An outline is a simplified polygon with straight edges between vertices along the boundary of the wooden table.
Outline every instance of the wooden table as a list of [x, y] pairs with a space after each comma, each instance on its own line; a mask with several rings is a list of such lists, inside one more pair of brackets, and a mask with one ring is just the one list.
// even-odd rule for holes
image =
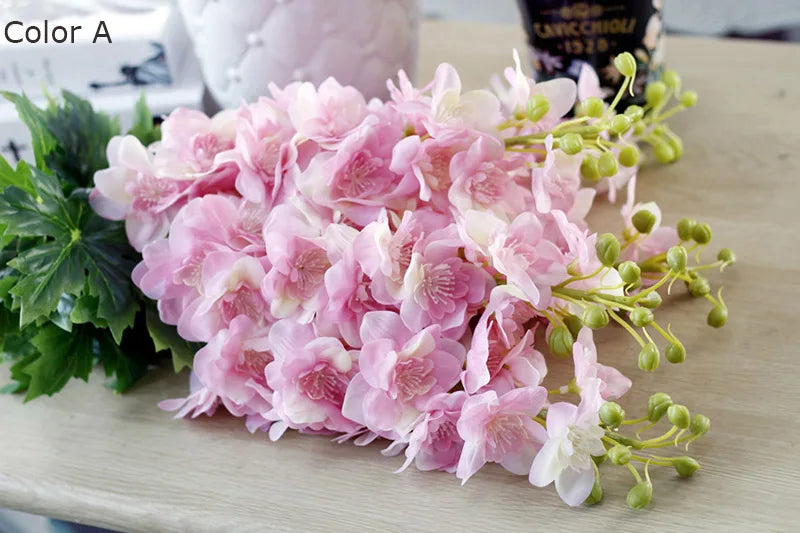
[[[666, 469], [654, 469], [655, 497], [648, 511], [632, 511], [623, 501], [632, 479], [623, 468], [603, 467], [606, 500], [598, 507], [571, 509], [562, 504], [551, 489], [540, 490], [495, 466], [486, 467], [463, 488], [452, 475], [410, 471], [393, 476], [400, 459], [381, 458], [377, 444], [364, 449], [291, 433], [276, 443], [248, 434], [240, 421], [224, 415], [195, 421], [173, 421], [156, 407], [157, 400], [186, 394], [186, 377], [155, 372], [127, 396], [116, 396], [104, 389], [98, 373], [89, 384], [71, 383], [62, 394], [23, 406], [20, 397], [0, 396], [0, 505], [75, 521], [132, 531], [393, 530], [399, 531], [562, 530], [639, 530], [654, 529], [797, 530], [800, 517], [800, 468], [796, 450], [800, 436], [797, 332], [800, 328], [800, 154], [800, 47], [791, 45], [675, 38], [669, 41], [669, 61], [700, 94], [700, 106], [672, 122], [686, 144], [685, 158], [672, 166], [645, 169], [640, 178], [640, 198], [658, 200], [670, 224], [689, 214], [711, 223], [716, 247], [731, 246], [741, 261], [722, 277], [731, 317], [725, 330], [704, 327], [707, 304], [702, 301], [665, 302], [662, 315], [671, 320], [690, 353], [684, 366], [663, 365], [653, 376], [635, 370], [635, 345], [617, 331], [600, 336], [600, 353], [635, 379], [635, 392], [624, 402], [630, 413], [640, 413], [649, 393], [664, 388], [678, 401], [712, 417], [713, 431], [693, 448], [704, 467], [692, 480], [682, 480]], [[422, 79], [429, 79], [437, 62], [448, 60], [458, 68], [468, 86], [484, 86], [488, 76], [511, 62], [510, 48], [521, 45], [521, 32], [515, 27], [426, 22], [422, 28]], [[613, 209], [606, 206], [595, 219], [601, 226]]]

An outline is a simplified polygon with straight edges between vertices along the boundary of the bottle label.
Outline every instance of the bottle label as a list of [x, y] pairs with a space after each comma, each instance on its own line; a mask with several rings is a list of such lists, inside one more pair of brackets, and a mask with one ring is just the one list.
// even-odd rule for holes
[[610, 96], [614, 95], [622, 80], [622, 75], [614, 68], [613, 61], [617, 54], [630, 51], [637, 60], [637, 76], [634, 82], [634, 89], [638, 97], [642, 95], [646, 82], [660, 73], [663, 61], [664, 43], [661, 13], [663, 0], [596, 0], [589, 2], [579, 2], [564, 0], [518, 0], [527, 34], [531, 60], [536, 80], [544, 80], [567, 76], [577, 80], [582, 64], [587, 64], [594, 68], [602, 86]]

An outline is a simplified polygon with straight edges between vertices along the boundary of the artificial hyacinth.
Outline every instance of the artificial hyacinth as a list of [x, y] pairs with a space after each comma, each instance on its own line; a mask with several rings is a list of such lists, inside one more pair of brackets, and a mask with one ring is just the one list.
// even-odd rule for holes
[[[182, 416], [212, 415], [220, 405], [275, 441], [289, 428], [362, 444], [386, 438], [386, 455], [404, 454], [406, 467], [453, 472], [463, 483], [492, 461], [542, 487], [551, 484], [569, 506], [602, 498], [598, 465], [605, 458], [630, 470], [636, 482], [627, 499], [632, 508], [646, 506], [652, 494], [648, 466], [671, 466], [687, 477], [699, 467], [694, 458], [652, 455], [658, 448], [688, 444], [709, 430], [709, 420], [659, 393], [651, 398], [643, 417], [629, 420], [616, 402], [632, 385], [594, 346], [593, 331], [615, 322], [640, 345], [639, 367], [646, 372], [658, 369], [663, 351], [668, 362], [682, 363], [687, 352], [670, 328], [655, 318], [663, 297], [656, 291], [682, 280], [692, 294], [712, 303], [707, 323], [720, 328], [728, 317], [721, 293], [714, 297], [702, 270], [734, 263], [733, 252], [724, 248], [713, 263], [692, 264], [712, 238], [708, 225], [686, 218], [675, 227], [664, 226], [657, 204], [636, 201], [635, 185], [641, 145], [650, 144], [656, 160], [667, 163], [681, 156], [682, 144], [663, 119], [696, 103], [697, 95], [680, 89], [680, 79], [672, 70], [646, 88], [646, 106], [615, 107], [637, 73], [630, 53], [615, 60], [624, 82], [610, 105], [603, 100], [594, 71], [585, 67], [577, 84], [565, 78], [538, 84], [523, 74], [515, 52], [515, 65], [493, 91], [465, 91], [453, 66], [439, 65], [432, 82], [418, 89], [401, 71], [397, 83], [389, 81], [389, 101], [366, 100], [358, 91], [330, 79], [318, 86], [296, 82], [241, 108], [209, 118], [197, 111], [178, 110], [164, 120], [162, 140], [146, 147], [133, 137], [117, 137], [108, 146], [110, 168], [98, 172], [90, 201], [100, 215], [125, 222], [130, 242], [143, 256], [132, 277], [143, 293], [157, 302], [160, 319], [188, 341], [206, 343], [195, 357], [189, 397], [164, 401], [161, 406]], [[625, 230], [620, 237], [592, 232], [585, 219], [600, 192], [620, 201]], [[574, 379], [548, 390], [542, 384], [555, 357], [574, 362]], [[662, 436], [643, 440], [627, 429], [668, 419], [670, 426]], [[679, 103], [665, 110], [674, 95]]]

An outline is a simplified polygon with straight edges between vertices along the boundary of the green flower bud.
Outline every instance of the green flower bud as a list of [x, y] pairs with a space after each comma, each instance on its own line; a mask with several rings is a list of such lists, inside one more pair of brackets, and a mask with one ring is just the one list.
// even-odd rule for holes
[[559, 148], [567, 154], [572, 155], [579, 153], [583, 148], [583, 140], [582, 136], [576, 133], [566, 133], [559, 139], [558, 144]]
[[689, 241], [692, 237], [692, 233], [694, 228], [697, 224], [696, 220], [688, 218], [683, 218], [678, 221], [677, 226], [677, 230], [679, 237], [682, 241]]
[[585, 504], [590, 505], [594, 505], [602, 501], [603, 497], [603, 491], [602, 487], [600, 483], [599, 475], [595, 475], [593, 486], [590, 494], [584, 502]]
[[636, 75], [637, 64], [633, 55], [628, 52], [623, 52], [615, 57], [614, 64], [617, 70], [625, 77], [632, 78]]
[[633, 120], [628, 116], [624, 114], [618, 114], [611, 118], [609, 122], [609, 132], [612, 134], [623, 134], [629, 130], [633, 124]]
[[685, 270], [687, 261], [687, 251], [682, 245], [672, 246], [667, 252], [666, 257], [667, 264], [674, 273], [681, 273]]
[[665, 352], [665, 356], [667, 360], [671, 363], [675, 364], [684, 363], [686, 356], [686, 352], [684, 346], [679, 342], [673, 342], [668, 345]]
[[687, 90], [680, 94], [679, 100], [681, 105], [685, 107], [691, 107], [695, 106], [697, 102], [698, 96], [696, 92], [692, 90]]
[[604, 152], [598, 159], [598, 170], [601, 176], [605, 177], [609, 177], [613, 176], [617, 173], [618, 169], [618, 164], [617, 160], [613, 154], [609, 152]]
[[641, 370], [648, 372], [653, 372], [659, 367], [660, 359], [660, 354], [657, 347], [654, 343], [647, 343], [640, 351], [638, 358], [638, 365]]
[[692, 435], [699, 436], [706, 434], [710, 429], [710, 420], [707, 416], [700, 414], [695, 414], [692, 418], [689, 428]]
[[716, 305], [709, 313], [707, 317], [707, 324], [712, 327], [717, 328], [721, 328], [726, 324], [728, 316], [728, 312], [726, 307], [722, 305]]
[[617, 402], [606, 402], [600, 407], [599, 414], [600, 420], [607, 426], [613, 428], [619, 427], [625, 417], [625, 411]]
[[650, 210], [642, 209], [632, 215], [632, 223], [635, 229], [639, 232], [645, 234], [649, 233], [653, 228], [656, 222], [656, 217]]
[[619, 162], [622, 166], [630, 168], [636, 165], [639, 161], [640, 153], [637, 147], [632, 145], [630, 145], [625, 147], [620, 151], [619, 156]]
[[685, 429], [690, 426], [691, 418], [688, 408], [682, 405], [674, 404], [667, 409], [667, 417], [672, 424], [680, 429]]
[[662, 302], [662, 298], [658, 292], [654, 291], [648, 293], [643, 297], [637, 300], [640, 305], [649, 309], [653, 309], [658, 307]]
[[620, 250], [620, 244], [616, 236], [610, 233], [604, 233], [598, 237], [595, 246], [598, 258], [603, 265], [609, 267], [613, 267], [619, 256]]
[[681, 80], [681, 76], [675, 71], [670, 69], [666, 69], [662, 74], [661, 79], [666, 86], [676, 91], [680, 91]]
[[642, 135], [645, 131], [647, 127], [646, 123], [642, 120], [638, 120], [634, 123], [633, 127], [633, 131], [634, 135], [638, 136]]
[[691, 295], [695, 297], [701, 297], [706, 295], [710, 293], [710, 285], [708, 279], [697, 274], [688, 284], [688, 288]]
[[647, 417], [650, 422], [656, 422], [662, 418], [666, 413], [668, 409], [673, 403], [671, 397], [665, 393], [659, 392], [652, 395], [651, 396], [648, 401], [648, 413]]
[[652, 484], [648, 481], [641, 481], [631, 488], [627, 494], [626, 501], [629, 506], [634, 509], [642, 509], [648, 505], [652, 498]]
[[629, 318], [632, 324], [637, 327], [644, 327], [648, 325], [653, 321], [654, 317], [652, 311], [644, 307], [637, 307], [629, 313]]
[[580, 266], [578, 264], [577, 259], [575, 259], [567, 265], [566, 269], [568, 274], [572, 276], [580, 276], [581, 274]]
[[644, 112], [643, 108], [637, 105], [631, 105], [626, 108], [624, 114], [632, 119], [632, 121], [639, 121], [643, 118]]
[[632, 261], [623, 261], [617, 268], [617, 269], [622, 280], [627, 284], [632, 284], [641, 280], [641, 270], [638, 264]]
[[569, 331], [572, 334], [573, 338], [577, 336], [583, 326], [581, 319], [577, 316], [571, 314], [566, 316], [563, 320]]
[[693, 458], [686, 456], [678, 457], [673, 459], [673, 466], [678, 474], [682, 477], [687, 478], [692, 476], [700, 467], [699, 463]]
[[692, 231], [692, 236], [693, 240], [699, 244], [706, 244], [711, 241], [712, 235], [711, 230], [709, 225], [704, 223], [699, 223], [695, 225]]
[[655, 81], [648, 84], [645, 89], [645, 98], [647, 105], [654, 106], [661, 102], [665, 95], [667, 88], [664, 82], [660, 81]]
[[654, 154], [658, 162], [664, 164], [674, 161], [677, 157], [675, 151], [671, 145], [665, 142], [660, 142], [654, 146]]
[[608, 450], [607, 454], [612, 464], [617, 465], [624, 465], [630, 462], [632, 455], [632, 453], [629, 447], [618, 444]]
[[546, 96], [542, 94], [535, 94], [528, 100], [526, 108], [526, 116], [533, 122], [538, 122], [550, 109], [550, 103]]
[[582, 314], [582, 322], [588, 327], [592, 329], [600, 329], [608, 325], [609, 317], [604, 307], [597, 305], [589, 305], [584, 310]]
[[667, 137], [667, 142], [674, 154], [674, 156], [672, 160], [676, 160], [682, 157], [684, 150], [682, 139], [674, 134]]
[[580, 170], [582, 177], [591, 182], [597, 182], [601, 177], [598, 165], [598, 159], [592, 155], [588, 155], [583, 158], [580, 168]]
[[736, 263], [736, 256], [734, 252], [729, 248], [724, 248], [719, 251], [717, 255], [717, 259], [729, 265]]
[[582, 110], [585, 115], [594, 118], [598, 118], [602, 116], [605, 110], [605, 107], [603, 102], [600, 98], [596, 97], [590, 97], [582, 102], [581, 107]]
[[564, 326], [558, 326], [553, 328], [548, 339], [548, 344], [553, 355], [560, 357], [567, 357], [572, 355], [572, 348], [574, 340], [568, 328]]

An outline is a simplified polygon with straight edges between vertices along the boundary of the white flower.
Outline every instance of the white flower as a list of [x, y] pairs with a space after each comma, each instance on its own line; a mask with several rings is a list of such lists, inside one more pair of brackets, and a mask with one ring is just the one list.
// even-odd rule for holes
[[584, 402], [579, 406], [563, 402], [555, 403], [549, 407], [547, 415], [547, 427], [548, 439], [534, 459], [528, 480], [535, 486], [544, 487], [555, 481], [556, 491], [565, 503], [571, 506], [577, 506], [587, 499], [592, 489], [595, 475], [591, 455], [601, 455], [606, 452], [601, 439], [605, 432], [599, 425], [599, 418], [597, 412], [597, 402], [590, 403]]

